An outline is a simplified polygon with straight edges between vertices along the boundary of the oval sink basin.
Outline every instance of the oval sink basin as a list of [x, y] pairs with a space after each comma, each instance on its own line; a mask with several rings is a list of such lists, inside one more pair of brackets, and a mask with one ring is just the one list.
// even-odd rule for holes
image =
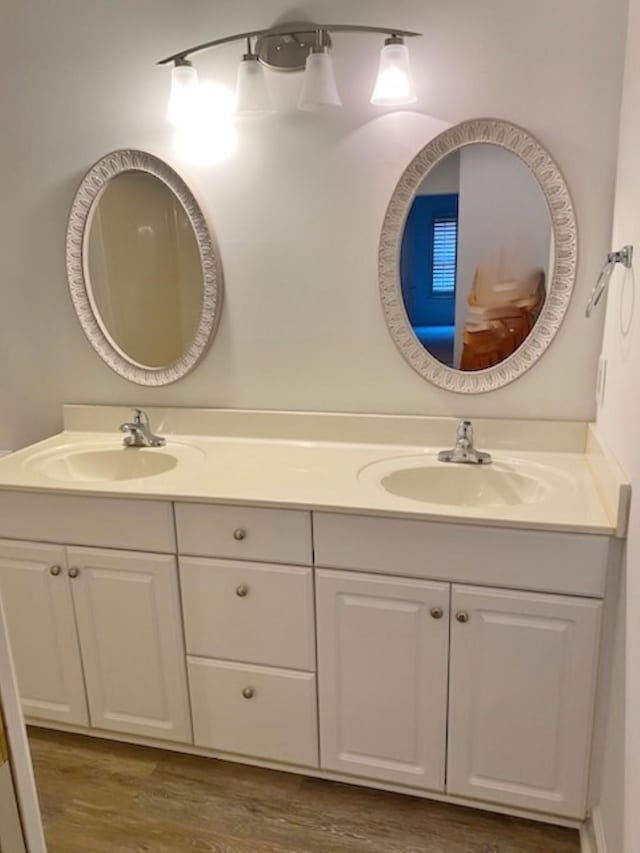
[[200, 450], [174, 444], [164, 448], [124, 448], [120, 444], [83, 447], [67, 446], [39, 454], [26, 461], [25, 467], [51, 479], [63, 482], [112, 482], [142, 479], [157, 476], [175, 469], [186, 456], [195, 455], [197, 459], [202, 455]]
[[489, 465], [441, 463], [432, 454], [423, 456], [403, 457], [381, 460], [364, 467], [359, 473], [359, 479], [398, 497], [418, 502], [451, 507], [487, 509], [518, 506], [540, 502], [561, 486], [566, 490], [568, 484], [566, 476], [555, 470], [543, 465], [512, 460], [498, 460]]
[[396, 471], [382, 478], [381, 484], [385, 490], [398, 496], [423, 502], [456, 506], [488, 507], [507, 506], [533, 503], [541, 499], [547, 492], [542, 483], [532, 477], [515, 472], [489, 466], [453, 465], [449, 467], [414, 467]]

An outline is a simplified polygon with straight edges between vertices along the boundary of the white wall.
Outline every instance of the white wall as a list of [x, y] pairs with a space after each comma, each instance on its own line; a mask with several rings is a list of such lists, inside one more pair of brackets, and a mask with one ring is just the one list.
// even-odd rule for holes
[[[0, 448], [22, 445], [59, 428], [62, 402], [169, 404], [557, 418], [592, 418], [595, 363], [600, 347], [600, 319], [585, 323], [582, 308], [609, 241], [626, 0], [540, 0], [534, 4], [500, 0], [442, 2], [363, 0], [254, 0], [90, 0], [3, 0], [0, 33], [0, 78], [3, 131], [0, 135], [0, 283], [3, 299], [0, 314]], [[111, 148], [138, 146], [173, 160], [171, 136], [164, 118], [169, 72], [154, 65], [158, 58], [207, 38], [269, 25], [283, 17], [413, 28], [425, 34], [410, 46], [420, 101], [412, 111], [390, 113], [368, 104], [381, 40], [374, 36], [335, 35], [335, 64], [345, 108], [331, 116], [296, 113], [297, 75], [281, 75], [273, 81], [280, 112], [271, 117], [241, 126], [235, 156], [213, 168], [180, 167], [209, 214], [220, 242], [226, 277], [226, 299], [219, 333], [206, 359], [188, 378], [161, 390], [135, 387], [109, 370], [87, 344], [67, 295], [64, 265], [65, 221], [76, 186], [88, 167]], [[432, 136], [454, 122], [488, 114], [522, 124], [550, 149], [567, 178], [577, 209], [580, 232], [579, 277], [574, 305], [550, 350], [527, 375], [506, 389], [469, 399], [429, 386], [405, 364], [387, 332], [377, 293], [377, 240], [386, 205], [405, 165]], [[231, 45], [198, 59], [201, 74], [233, 83], [242, 45]]]
[[[640, 0], [630, 0], [627, 51], [620, 129], [619, 159], [612, 246], [616, 249], [627, 243], [635, 244], [636, 252], [635, 271], [617, 270], [611, 282], [606, 310], [606, 321], [603, 354], [607, 361], [607, 377], [603, 404], [598, 413], [598, 423], [607, 441], [631, 480], [634, 493], [632, 504], [626, 559], [626, 735], [622, 726], [610, 726], [609, 753], [618, 756], [618, 761], [605, 764], [601, 810], [609, 853], [618, 853], [623, 821], [622, 804], [624, 799], [624, 853], [637, 853], [640, 847], [640, 671], [637, 661], [640, 644], [640, 368], [640, 265], [640, 161], [637, 156], [640, 146]], [[618, 677], [614, 682], [612, 694], [613, 717], [620, 716], [616, 709], [625, 693], [624, 678]], [[625, 781], [623, 798], [623, 757]], [[618, 662], [623, 655], [621, 648], [618, 652]]]

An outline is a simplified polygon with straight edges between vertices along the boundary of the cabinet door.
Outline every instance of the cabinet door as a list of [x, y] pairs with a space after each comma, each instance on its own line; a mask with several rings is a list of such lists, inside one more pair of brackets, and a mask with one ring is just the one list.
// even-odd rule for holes
[[88, 725], [88, 717], [82, 669], [64, 548], [60, 546], [2, 540], [0, 544], [0, 594], [3, 602], [23, 710], [27, 717], [80, 725]]
[[423, 788], [442, 790], [444, 786], [446, 728], [447, 667], [449, 632], [449, 588], [447, 584], [394, 579], [382, 576], [318, 570], [316, 587], [317, 603], [321, 768]]
[[595, 600], [460, 586], [453, 586], [452, 605], [448, 782], [448, 793], [576, 818], [584, 818], [598, 650], [601, 603]]
[[176, 563], [174, 556], [94, 549], [68, 548], [68, 558], [71, 576], [78, 572], [71, 583], [85, 674], [91, 724], [95, 727], [176, 741], [191, 741], [186, 681], [186, 668], [182, 634]]

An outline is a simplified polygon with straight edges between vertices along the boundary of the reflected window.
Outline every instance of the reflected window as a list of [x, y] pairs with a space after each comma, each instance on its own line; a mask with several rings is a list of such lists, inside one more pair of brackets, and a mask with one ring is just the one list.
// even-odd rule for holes
[[432, 293], [434, 297], [452, 297], [455, 293], [457, 258], [457, 233], [458, 227], [457, 218], [451, 217], [440, 217], [434, 219], [432, 237], [433, 248], [432, 255]]
[[444, 363], [452, 365], [454, 356], [458, 226], [458, 207], [459, 197], [457, 193], [425, 194], [416, 196], [411, 207], [404, 230], [401, 254], [401, 280], [404, 303], [415, 335], [428, 350]]

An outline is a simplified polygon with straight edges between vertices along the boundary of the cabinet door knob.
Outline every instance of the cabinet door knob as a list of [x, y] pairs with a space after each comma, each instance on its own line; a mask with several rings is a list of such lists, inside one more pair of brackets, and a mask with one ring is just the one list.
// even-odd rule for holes
[[79, 573], [80, 573], [78, 568], [77, 567], [73, 567], [68, 570], [68, 576], [73, 579], [74, 578], [78, 577]]
[[245, 528], [236, 528], [233, 532], [233, 538], [237, 541], [241, 541], [245, 539], [247, 534]]
[[254, 697], [255, 693], [254, 689], [251, 687], [245, 687], [242, 691], [242, 696], [246, 699], [250, 699]]
[[236, 595], [239, 597], [245, 597], [247, 596], [249, 591], [249, 587], [247, 585], [241, 584], [236, 589]]
[[62, 567], [59, 565], [53, 565], [55, 566], [50, 567], [50, 574], [53, 576], [58, 576], [60, 575], [62, 571]]
[[431, 608], [430, 613], [433, 619], [441, 619], [443, 616], [443, 610], [440, 606], [436, 606]]
[[466, 623], [468, 622], [470, 617], [469, 616], [468, 612], [467, 612], [463, 610], [459, 610], [456, 614], [456, 618], [458, 622], [462, 623]]

